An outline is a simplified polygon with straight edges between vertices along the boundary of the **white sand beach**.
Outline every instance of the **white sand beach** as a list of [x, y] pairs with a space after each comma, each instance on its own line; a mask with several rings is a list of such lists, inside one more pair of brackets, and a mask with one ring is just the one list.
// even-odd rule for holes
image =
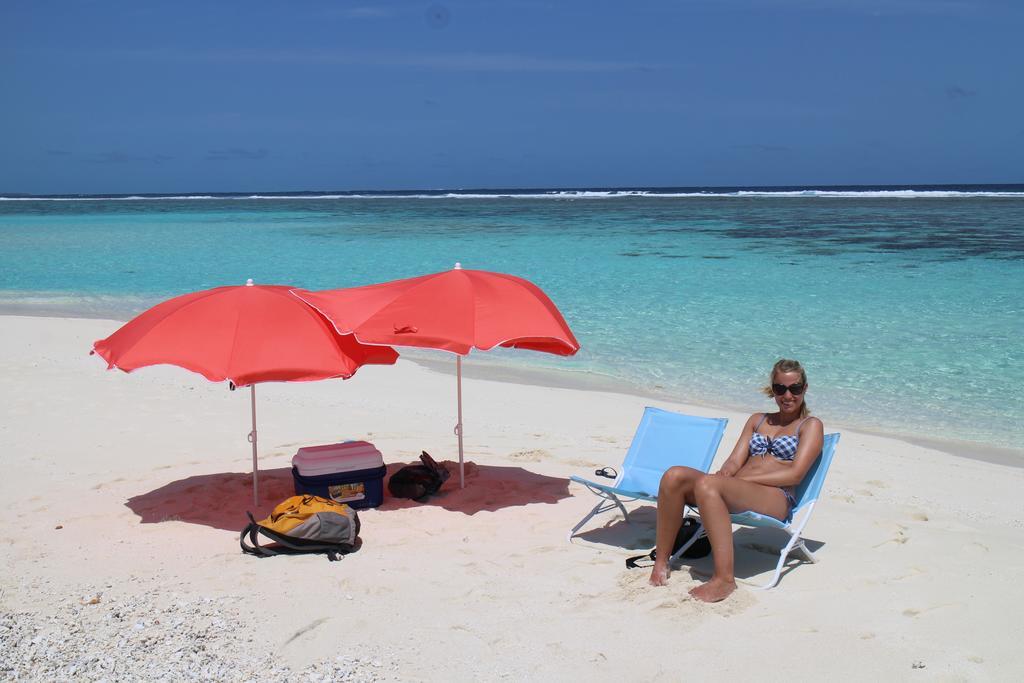
[[[567, 477], [621, 462], [645, 405], [731, 419], [716, 463], [734, 443], [746, 415], [613, 393], [469, 378], [464, 382], [467, 488], [459, 490], [457, 474], [426, 504], [388, 499], [380, 509], [361, 511], [363, 547], [335, 563], [320, 555], [261, 559], [241, 554], [237, 539], [251, 504], [248, 391], [233, 392], [178, 368], [150, 368], [126, 376], [87, 354], [92, 343], [120, 326], [114, 321], [0, 316], [3, 397], [0, 495], [8, 514], [0, 536], [0, 678], [19, 680], [282, 680], [608, 680], [834, 679], [1017, 680], [1024, 674], [1018, 611], [1024, 606], [1024, 470], [828, 424], [843, 435], [820, 503], [805, 532], [821, 562], [796, 566], [770, 592], [742, 588], [723, 604], [702, 605], [686, 593], [710, 568], [710, 557], [674, 573], [667, 588], [647, 586], [648, 571], [624, 569], [624, 559], [654, 546], [654, 507], [639, 503], [632, 525], [607, 512], [570, 545], [565, 533], [597, 500]], [[423, 449], [457, 469], [454, 378], [404, 359], [394, 367], [366, 366], [351, 380], [257, 386], [262, 504], [257, 519], [292, 492], [290, 460], [297, 447], [355, 439], [373, 441], [390, 465], [412, 462]], [[766, 530], [738, 530], [736, 564], [740, 581], [765, 580], [780, 536]], [[753, 387], [750, 412], [761, 406]]]

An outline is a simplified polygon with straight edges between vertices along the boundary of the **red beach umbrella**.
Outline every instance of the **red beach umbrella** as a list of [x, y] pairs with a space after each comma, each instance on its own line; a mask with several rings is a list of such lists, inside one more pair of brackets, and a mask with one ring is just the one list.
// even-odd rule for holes
[[108, 363], [108, 369], [116, 368], [129, 372], [142, 367], [165, 364], [178, 366], [200, 374], [210, 381], [230, 381], [233, 386], [250, 386], [253, 428], [248, 438], [253, 446], [254, 500], [258, 504], [257, 437], [255, 403], [255, 383], [272, 381], [306, 381], [350, 377], [364, 364], [393, 364], [399, 355], [388, 346], [363, 345], [350, 335], [339, 335], [330, 323], [312, 308], [290, 294], [288, 286], [254, 285], [250, 279], [246, 286], [226, 286], [178, 296], [152, 307], [127, 323], [107, 338], [94, 343], [93, 351]]
[[374, 285], [316, 292], [293, 290], [294, 294], [315, 308], [333, 323], [338, 333], [354, 335], [361, 343], [440, 349], [457, 354], [458, 420], [455, 429], [459, 441], [460, 481], [464, 487], [461, 382], [461, 357], [473, 349], [488, 350], [497, 346], [526, 349], [566, 356], [576, 354], [580, 346], [557, 307], [541, 289], [527, 280], [512, 275], [478, 270], [463, 269], [458, 262], [452, 270]]

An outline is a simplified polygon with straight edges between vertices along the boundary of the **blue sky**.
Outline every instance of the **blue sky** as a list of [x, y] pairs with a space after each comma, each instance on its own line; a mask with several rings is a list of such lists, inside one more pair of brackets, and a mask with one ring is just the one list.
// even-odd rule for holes
[[2, 0], [0, 15], [0, 192], [97, 193], [455, 188], [1024, 182], [1024, 3], [1001, 0], [678, 0], [674, 2], [533, 1], [399, 2], [187, 2]]

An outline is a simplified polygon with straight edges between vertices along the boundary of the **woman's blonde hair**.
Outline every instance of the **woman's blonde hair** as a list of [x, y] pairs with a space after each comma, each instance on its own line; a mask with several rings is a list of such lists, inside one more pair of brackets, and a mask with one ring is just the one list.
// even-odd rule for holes
[[[790, 359], [780, 359], [774, 364], [769, 377], [769, 383], [762, 390], [768, 397], [774, 397], [774, 393], [771, 385], [775, 380], [776, 374], [780, 373], [799, 372], [801, 377], [801, 382], [806, 386], [807, 382], [806, 372], [799, 361]], [[801, 404], [800, 418], [807, 417], [810, 413], [805, 399]]]

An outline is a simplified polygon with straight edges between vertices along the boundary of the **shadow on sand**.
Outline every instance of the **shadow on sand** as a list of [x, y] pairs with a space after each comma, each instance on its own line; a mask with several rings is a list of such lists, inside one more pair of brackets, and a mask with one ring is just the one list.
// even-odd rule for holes
[[[787, 534], [776, 529], [741, 527], [735, 530], [733, 537], [735, 552], [735, 576], [742, 581], [758, 577], [758, 581], [766, 581], [774, 570], [779, 558], [779, 553], [789, 539]], [[626, 522], [618, 513], [603, 526], [580, 532], [575, 538], [596, 544], [613, 546], [640, 553], [651, 550], [656, 542], [656, 506], [644, 505], [630, 510], [630, 521]], [[682, 558], [676, 564], [676, 569], [688, 569], [693, 578], [705, 580], [714, 572], [711, 555], [703, 558]], [[782, 571], [780, 583], [792, 569], [807, 562], [800, 553], [794, 553], [788, 559]], [[822, 542], [804, 538], [806, 546], [815, 553], [826, 544]]]
[[[290, 468], [260, 470], [259, 481], [261, 506], [253, 507], [251, 473], [228, 472], [194, 476], [171, 482], [155, 490], [130, 498], [125, 505], [139, 516], [142, 524], [178, 521], [203, 525], [236, 532], [247, 524], [246, 512], [251, 511], [256, 519], [266, 517], [275, 505], [294, 494], [294, 486]], [[568, 479], [537, 474], [521, 468], [465, 463], [466, 489], [459, 489], [458, 464], [448, 461], [443, 463], [453, 474], [438, 493], [421, 503], [406, 499], [394, 499], [388, 494], [385, 479], [384, 502], [377, 510], [384, 512], [420, 506], [430, 506], [470, 515], [486, 511], [491, 512], [510, 507], [541, 503], [554, 503], [569, 496]], [[405, 464], [395, 463], [388, 465], [387, 478]]]

